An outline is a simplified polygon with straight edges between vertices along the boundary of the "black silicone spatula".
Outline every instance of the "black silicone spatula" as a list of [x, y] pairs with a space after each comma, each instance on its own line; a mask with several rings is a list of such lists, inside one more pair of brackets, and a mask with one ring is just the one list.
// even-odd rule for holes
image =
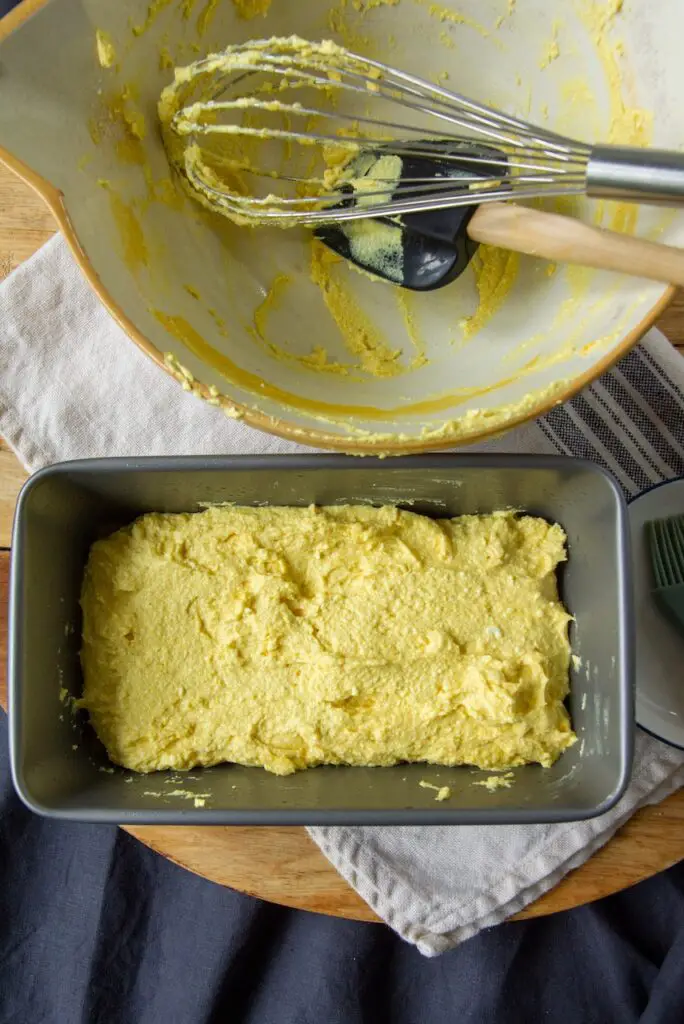
[[[411, 290], [428, 291], [445, 286], [463, 273], [478, 247], [478, 242], [469, 236], [467, 227], [478, 206], [474, 204], [406, 215], [399, 219], [376, 218], [381, 222], [400, 226], [403, 255], [403, 279], [399, 281], [382, 270], [376, 263], [366, 263], [354, 253], [343, 227], [333, 224], [316, 229], [315, 236], [340, 255], [364, 270]], [[416, 179], [435, 179], [436, 183], [467, 178], [471, 180], [475, 172], [484, 179], [502, 175], [501, 152], [485, 146], [468, 148], [467, 152], [482, 158], [492, 157], [492, 164], [479, 164], [474, 172], [472, 163], [458, 163], [458, 154], [466, 156], [464, 145], [454, 148], [446, 144], [434, 156], [403, 154], [401, 177], [397, 187]], [[353, 191], [346, 192], [342, 185], [340, 207], [356, 202]], [[425, 150], [426, 144], [417, 143], [414, 148]], [[366, 173], [372, 176], [372, 163]], [[428, 146], [434, 148], [434, 141]]]

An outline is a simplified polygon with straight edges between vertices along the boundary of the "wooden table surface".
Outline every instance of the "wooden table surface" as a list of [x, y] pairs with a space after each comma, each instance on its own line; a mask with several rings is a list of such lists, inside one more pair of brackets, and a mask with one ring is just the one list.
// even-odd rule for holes
[[[353, 919], [373, 921], [378, 918], [327, 862], [302, 828], [208, 827], [204, 828], [147, 826], [127, 829], [133, 836], [177, 863], [219, 883], [277, 903]], [[672, 865], [684, 855], [684, 790], [655, 807], [640, 811], [588, 862], [518, 916], [537, 916], [575, 907], [627, 887]], [[51, 237], [55, 229], [51, 216], [35, 194], [0, 165], [0, 279], [10, 273]], [[26, 474], [12, 453], [0, 441], [0, 599], [2, 630], [0, 637], [0, 664], [5, 665], [7, 588], [12, 518], [17, 494]], [[684, 295], [680, 294], [658, 323], [673, 343], [684, 353]], [[6, 707], [4, 669], [0, 681], [0, 702]]]

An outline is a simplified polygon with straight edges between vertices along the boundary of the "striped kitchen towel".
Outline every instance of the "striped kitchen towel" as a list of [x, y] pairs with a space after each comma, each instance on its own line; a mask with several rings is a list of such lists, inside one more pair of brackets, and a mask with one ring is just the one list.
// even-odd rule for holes
[[548, 415], [537, 422], [553, 450], [564, 454], [589, 458], [607, 469], [619, 480], [628, 498], [664, 480], [684, 475], [684, 361], [663, 338], [653, 331], [645, 342], [630, 351], [616, 366], [568, 403], [554, 408]]
[[[88, 289], [61, 239], [55, 239], [0, 286], [0, 430], [30, 470], [57, 460], [96, 456], [195, 453], [284, 453], [303, 450], [296, 445], [253, 430], [186, 393], [133, 346]], [[310, 828], [310, 834], [337, 869], [387, 923], [427, 955], [435, 955], [519, 911], [592, 855], [639, 806], [659, 801], [684, 783], [684, 754], [640, 732], [637, 739], [633, 778], [627, 793], [611, 812], [589, 821], [563, 825], [395, 828]], [[566, 454], [591, 458], [613, 472], [629, 497], [664, 479], [684, 474], [684, 362], [658, 331], [654, 331], [615, 367], [567, 405], [555, 407], [545, 418], [480, 446], [479, 450]]]

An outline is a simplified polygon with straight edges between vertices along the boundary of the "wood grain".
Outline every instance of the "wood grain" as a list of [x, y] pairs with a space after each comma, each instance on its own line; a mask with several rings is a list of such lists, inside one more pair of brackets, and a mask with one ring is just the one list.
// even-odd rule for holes
[[[372, 911], [340, 877], [301, 828], [201, 828], [147, 826], [127, 829], [134, 837], [176, 863], [218, 883], [273, 902], [357, 920], [378, 920]], [[519, 916], [539, 916], [583, 904], [631, 885], [675, 863], [684, 854], [684, 791], [655, 807], [642, 810], [595, 856]], [[52, 220], [37, 195], [0, 165], [0, 278], [15, 269], [55, 232]], [[17, 493], [26, 475], [6, 445], [0, 443], [0, 548], [10, 547], [11, 523]], [[6, 624], [9, 554], [0, 551], [0, 701], [6, 708]], [[684, 294], [680, 292], [658, 324], [676, 346], [684, 350]]]
[[27, 259], [55, 233], [55, 225], [51, 214], [36, 194], [0, 163], [0, 279], [5, 277]]
[[0, 451], [0, 548], [9, 548], [11, 544], [11, 538], [12, 522], [18, 493], [28, 475], [12, 452], [3, 447]]
[[656, 326], [660, 329], [677, 349], [684, 354], [684, 291], [680, 290], [677, 294], [674, 300], [659, 319]]
[[[209, 827], [202, 829], [145, 826], [126, 830], [146, 845], [180, 865], [215, 882], [276, 903], [356, 920], [377, 921], [378, 917], [330, 866], [304, 830], [295, 828], [231, 828]], [[633, 885], [676, 863], [684, 853], [684, 792], [679, 791], [659, 805], [637, 813], [610, 842], [584, 865], [567, 876], [559, 885], [515, 917], [521, 919], [542, 916], [588, 903]]]

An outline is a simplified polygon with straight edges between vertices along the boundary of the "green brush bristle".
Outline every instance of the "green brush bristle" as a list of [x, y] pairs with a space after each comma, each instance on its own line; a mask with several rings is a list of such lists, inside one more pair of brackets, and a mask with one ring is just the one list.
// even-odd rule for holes
[[647, 524], [656, 585], [660, 587], [684, 584], [684, 515], [657, 520]]
[[684, 633], [684, 515], [649, 522], [646, 526], [654, 577], [653, 596], [659, 609]]

